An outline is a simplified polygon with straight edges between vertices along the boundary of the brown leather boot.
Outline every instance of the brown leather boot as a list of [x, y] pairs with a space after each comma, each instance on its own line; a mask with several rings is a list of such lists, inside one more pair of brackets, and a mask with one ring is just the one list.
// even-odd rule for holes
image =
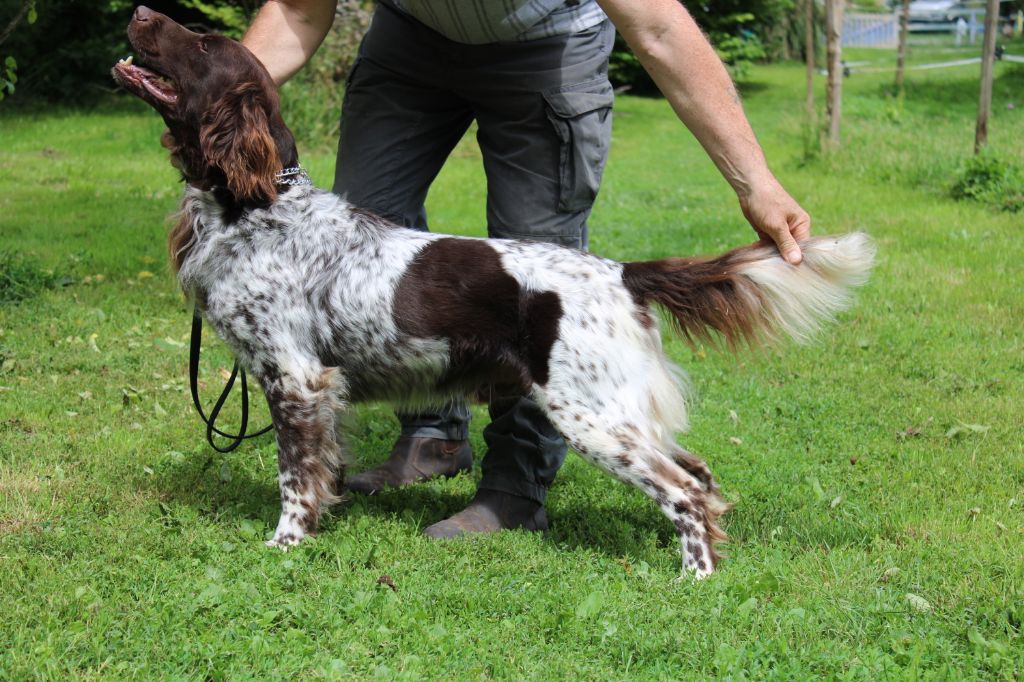
[[480, 489], [465, 509], [449, 518], [427, 527], [423, 532], [426, 536], [437, 539], [451, 539], [465, 534], [490, 533], [505, 529], [516, 529], [520, 528], [532, 531], [548, 531], [548, 522], [543, 504], [534, 500], [498, 491]]
[[462, 440], [447, 440], [402, 436], [396, 442], [388, 458], [383, 464], [347, 479], [346, 486], [351, 491], [368, 495], [378, 493], [386, 487], [397, 487], [438, 477], [451, 477], [461, 472], [472, 470], [473, 455], [469, 442]]

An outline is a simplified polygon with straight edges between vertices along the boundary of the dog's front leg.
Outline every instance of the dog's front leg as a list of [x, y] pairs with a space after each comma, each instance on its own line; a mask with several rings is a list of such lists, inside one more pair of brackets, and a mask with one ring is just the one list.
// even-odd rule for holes
[[315, 534], [322, 508], [336, 501], [335, 486], [343, 482], [343, 461], [335, 433], [335, 416], [340, 388], [336, 370], [317, 366], [290, 373], [263, 383], [272, 415], [278, 441], [279, 483], [282, 507], [281, 514], [274, 536], [266, 545], [285, 549], [300, 542], [307, 535]]

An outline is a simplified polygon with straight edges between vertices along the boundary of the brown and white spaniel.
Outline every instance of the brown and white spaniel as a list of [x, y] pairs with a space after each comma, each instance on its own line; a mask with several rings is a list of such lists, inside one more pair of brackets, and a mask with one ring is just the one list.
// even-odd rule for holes
[[186, 182], [180, 222], [170, 236], [170, 255], [183, 289], [195, 298], [207, 320], [264, 388], [277, 434], [282, 512], [271, 546], [289, 546], [316, 530], [321, 508], [335, 500], [344, 464], [335, 429], [335, 412], [364, 399], [426, 404], [456, 395], [506, 391], [530, 395], [580, 456], [649, 495], [679, 531], [684, 570], [702, 578], [716, 567], [715, 543], [726, 538], [716, 522], [727, 507], [706, 464], [675, 441], [688, 424], [683, 375], [664, 355], [654, 303], [664, 307], [686, 339], [723, 339], [729, 347], [787, 337], [802, 341], [847, 302], [848, 289], [865, 281], [875, 253], [870, 239], [859, 233], [804, 241], [802, 265], [788, 265], [773, 247], [744, 247], [711, 259], [674, 258], [625, 264], [549, 244], [453, 237], [398, 228], [304, 182], [293, 138], [281, 117], [276, 89], [261, 63], [240, 44], [224, 37], [193, 33], [164, 16], [140, 6], [127, 29], [136, 56], [113, 67], [114, 78], [161, 113], [176, 145], [172, 155]]

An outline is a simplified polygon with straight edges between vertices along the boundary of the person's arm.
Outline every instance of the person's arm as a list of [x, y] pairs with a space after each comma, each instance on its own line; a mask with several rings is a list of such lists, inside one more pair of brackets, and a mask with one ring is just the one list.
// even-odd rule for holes
[[708, 41], [685, 8], [676, 0], [597, 0], [603, 8], [682, 121], [702, 145], [725, 178], [737, 193], [744, 215], [764, 241], [772, 240], [789, 263], [798, 264], [803, 257], [796, 242], [810, 235], [810, 217], [786, 191], [770, 171], [761, 148], [743, 111], [738, 94], [726, 69]]
[[298, 71], [313, 55], [329, 31], [334, 19], [336, 2], [332, 0], [268, 0], [260, 9], [241, 42], [257, 56], [270, 73], [276, 84], [280, 86]]

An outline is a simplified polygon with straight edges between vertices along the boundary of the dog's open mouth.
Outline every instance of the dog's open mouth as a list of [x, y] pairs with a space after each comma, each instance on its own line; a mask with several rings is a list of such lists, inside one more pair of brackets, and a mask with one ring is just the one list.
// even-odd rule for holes
[[178, 92], [176, 84], [169, 78], [146, 68], [133, 64], [133, 57], [130, 56], [126, 59], [120, 60], [113, 69], [114, 78], [123, 86], [139, 95], [146, 93], [155, 100], [170, 105], [175, 105], [178, 99]]

